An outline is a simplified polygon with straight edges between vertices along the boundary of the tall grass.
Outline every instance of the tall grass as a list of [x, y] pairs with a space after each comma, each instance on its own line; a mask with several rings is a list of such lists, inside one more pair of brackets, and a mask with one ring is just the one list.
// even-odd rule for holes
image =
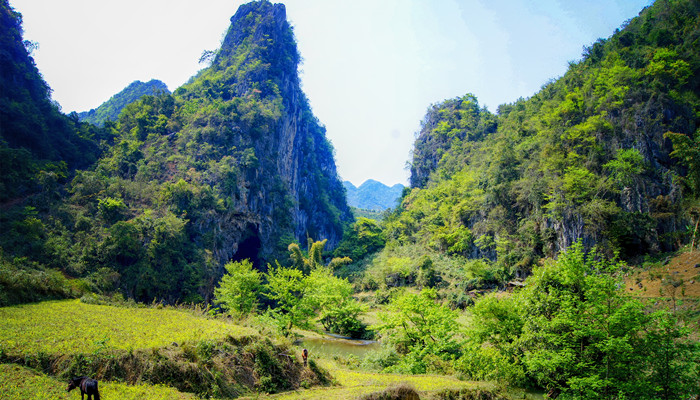
[[62, 300], [0, 308], [0, 351], [14, 355], [43, 353], [48, 354], [61, 354], [94, 353], [112, 349], [127, 350], [146, 349], [164, 347], [173, 343], [194, 342], [224, 338], [228, 336], [241, 337], [255, 334], [254, 330], [218, 320], [207, 319], [184, 311], [172, 309], [138, 308], [125, 308], [103, 305], [84, 304], [78, 300]]

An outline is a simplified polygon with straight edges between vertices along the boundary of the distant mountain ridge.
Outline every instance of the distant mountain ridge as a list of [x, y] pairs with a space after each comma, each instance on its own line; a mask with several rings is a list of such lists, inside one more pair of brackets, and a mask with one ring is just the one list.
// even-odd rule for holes
[[157, 79], [153, 79], [145, 83], [138, 80], [134, 81], [121, 91], [110, 98], [95, 109], [78, 113], [78, 116], [81, 121], [88, 122], [97, 125], [103, 125], [106, 120], [116, 121], [119, 115], [126, 105], [135, 102], [145, 95], [169, 94], [171, 93], [165, 83]]
[[400, 184], [396, 184], [390, 187], [382, 183], [375, 180], [369, 179], [357, 187], [349, 181], [344, 181], [343, 184], [346, 189], [348, 204], [353, 207], [371, 210], [383, 210], [395, 207], [403, 191], [404, 186]]

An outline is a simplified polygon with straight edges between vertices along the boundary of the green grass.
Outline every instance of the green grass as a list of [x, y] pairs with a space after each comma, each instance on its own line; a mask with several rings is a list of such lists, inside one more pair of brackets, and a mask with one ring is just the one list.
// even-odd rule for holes
[[322, 362], [321, 365], [328, 370], [335, 379], [337, 386], [300, 390], [273, 395], [262, 395], [255, 397], [246, 397], [246, 399], [300, 400], [304, 399], [313, 400], [351, 400], [363, 395], [384, 390], [388, 387], [403, 383], [407, 383], [423, 394], [435, 392], [446, 389], [472, 388], [489, 386], [489, 383], [481, 383], [461, 381], [453, 377], [438, 375], [409, 375], [377, 373], [337, 368], [331, 363]]
[[85, 304], [77, 300], [63, 300], [0, 308], [0, 349], [9, 354], [64, 354], [89, 353], [112, 349], [131, 350], [155, 348], [167, 346], [174, 342], [179, 343], [224, 338], [230, 335], [236, 337], [255, 335], [254, 330], [218, 320], [208, 319], [182, 310], [149, 308], [126, 308], [110, 306]]
[[[79, 399], [79, 388], [70, 393], [66, 392], [67, 382], [63, 382], [47, 376], [37, 373], [30, 369], [11, 364], [0, 364], [0, 391], [2, 399], [11, 400], [47, 399], [58, 400]], [[129, 385], [113, 382], [99, 382], [100, 393], [102, 398], [107, 399], [134, 400], [146, 399], [159, 400], [183, 400], [196, 399], [196, 395], [183, 393], [171, 388], [163, 386], [137, 385]]]

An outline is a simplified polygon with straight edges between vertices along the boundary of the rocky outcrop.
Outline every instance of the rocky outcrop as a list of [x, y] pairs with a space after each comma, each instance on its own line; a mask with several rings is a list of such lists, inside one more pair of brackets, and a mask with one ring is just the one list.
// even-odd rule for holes
[[[404, 201], [405, 217], [421, 239], [437, 248], [463, 256], [505, 260], [503, 264], [517, 267], [531, 265], [539, 258], [554, 256], [579, 240], [586, 248], [595, 247], [631, 260], [649, 253], [674, 250], [689, 238], [688, 228], [695, 216], [689, 209], [697, 200], [699, 186], [692, 156], [679, 156], [684, 145], [674, 147], [675, 141], [698, 137], [698, 45], [692, 38], [697, 36], [697, 3], [690, 1], [656, 2], [607, 39], [601, 39], [588, 48], [582, 61], [572, 64], [565, 75], [549, 83], [532, 97], [500, 106], [496, 117], [480, 109], [473, 96], [449, 100], [429, 108], [414, 146], [411, 173], [412, 195]], [[438, 201], [437, 212], [427, 206]]]
[[234, 210], [221, 225], [221, 234], [228, 238], [218, 249], [218, 258], [222, 261], [249, 253], [249, 244], [260, 242], [260, 256], [269, 261], [276, 251], [295, 239], [302, 243], [309, 237], [320, 240], [327, 239], [328, 248], [334, 248], [341, 239], [343, 225], [352, 219], [341, 181], [338, 177], [332, 147], [325, 136], [325, 129], [313, 115], [306, 97], [301, 88], [297, 67], [300, 60], [292, 30], [287, 20], [284, 5], [261, 1], [242, 5], [231, 19], [231, 25], [210, 67], [174, 93], [177, 99], [213, 98], [218, 102], [234, 102], [237, 107], [235, 112], [222, 112], [222, 119], [233, 123], [207, 123], [216, 130], [231, 130], [230, 142], [238, 149], [246, 149], [250, 162], [240, 165], [244, 170], [238, 182], [238, 195], [233, 198]]

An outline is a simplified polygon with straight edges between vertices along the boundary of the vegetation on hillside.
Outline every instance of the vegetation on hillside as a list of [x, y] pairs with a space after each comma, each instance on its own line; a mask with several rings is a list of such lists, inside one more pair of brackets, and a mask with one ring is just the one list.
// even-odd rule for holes
[[[30, 57], [31, 44], [21, 42], [21, 17], [3, 0], [1, 19], [0, 134], [3, 175], [0, 189], [0, 307], [0, 355], [0, 371], [27, 379], [29, 387], [7, 387], [13, 397], [51, 385], [56, 378], [86, 374], [108, 382], [163, 384], [203, 397], [233, 398], [252, 391], [269, 393], [329, 384], [333, 381], [312, 356], [304, 366], [290, 343], [302, 330], [381, 339], [382, 349], [362, 359], [342, 356], [331, 361], [374, 372], [339, 370], [338, 382], [395, 382], [403, 375], [375, 377], [375, 373], [444, 374], [548, 391], [550, 398], [685, 399], [698, 395], [700, 350], [695, 315], [678, 311], [675, 292], [683, 283], [680, 276], [663, 276], [673, 302], [637, 299], [625, 284], [630, 261], [687, 246], [692, 252], [699, 244], [700, 198], [698, 0], [659, 0], [609, 38], [586, 47], [583, 59], [535, 95], [489, 112], [470, 94], [431, 106], [414, 147], [410, 187], [382, 221], [352, 217], [333, 159], [333, 150], [300, 87], [297, 69], [300, 58], [283, 6], [259, 0], [240, 7], [219, 50], [209, 54], [210, 65], [173, 93], [150, 94], [123, 106], [118, 116], [100, 127], [60, 114]], [[411, 377], [416, 388], [347, 387], [342, 395], [377, 398], [428, 391], [435, 398], [502, 398], [500, 391], [471, 391], [451, 378]], [[204, 304], [209, 318], [162, 307], [177, 303]], [[435, 380], [448, 392], [425, 389]], [[233, 325], [232, 319], [256, 329]]]
[[552, 257], [580, 239], [588, 249], [595, 245], [609, 256], [618, 253], [626, 260], [639, 259], [641, 255], [674, 250], [696, 237], [698, 190], [697, 138], [700, 124], [698, 21], [700, 7], [696, 1], [661, 1], [643, 11], [608, 39], [601, 39], [585, 50], [582, 61], [571, 63], [566, 75], [550, 82], [531, 98], [500, 106], [496, 116], [481, 108], [472, 94], [438, 104], [429, 109], [413, 151], [411, 190], [386, 223], [386, 238], [399, 246], [417, 245], [430, 251], [445, 252], [458, 259], [486, 259], [503, 267], [509, 277], [526, 275], [541, 258]]
[[170, 92], [165, 84], [158, 80], [153, 79], [147, 82], [135, 81], [130, 84], [120, 92], [116, 94], [98, 107], [88, 111], [77, 113], [80, 120], [94, 125], [103, 126], [106, 121], [117, 121], [120, 113], [127, 105], [138, 100], [142, 97], [147, 95], [154, 96], [161, 94], [169, 94]]
[[7, 0], [0, 1], [0, 172], [0, 204], [5, 204], [15, 198], [32, 194], [47, 186], [54, 188], [58, 183], [65, 180], [70, 170], [90, 165], [100, 154], [98, 143], [105, 138], [105, 133], [96, 127], [82, 123], [74, 116], [64, 116], [57, 105], [50, 100], [50, 89], [39, 73], [31, 54], [36, 44], [22, 39], [22, 16], [10, 7]]
[[[388, 305], [389, 314], [379, 312], [377, 328], [387, 348], [368, 364], [389, 371], [459, 373], [479, 379], [493, 379], [512, 385], [531, 385], [568, 398], [686, 398], [697, 391], [699, 348], [687, 316], [663, 305], [638, 301], [624, 292], [623, 274], [628, 268], [621, 260], [639, 262], [646, 256], [686, 247], [692, 251], [698, 244], [697, 142], [700, 106], [698, 95], [698, 18], [700, 6], [697, 1], [658, 1], [610, 37], [595, 42], [562, 78], [550, 82], [531, 98], [500, 106], [496, 115], [480, 107], [472, 94], [430, 107], [414, 149], [410, 190], [405, 193], [399, 206], [379, 225], [385, 245], [375, 254], [345, 268], [357, 288], [373, 291], [369, 301]], [[470, 318], [467, 328], [446, 322], [456, 320], [455, 309], [465, 309]], [[480, 297], [490, 291], [512, 289], [513, 295], [496, 294]]]
[[509, 385], [545, 388], [551, 396], [576, 399], [602, 398], [681, 399], [698, 394], [700, 346], [691, 336], [691, 324], [671, 310], [661, 309], [650, 313], [650, 304], [628, 296], [622, 283], [624, 264], [617, 260], [609, 260], [595, 252], [585, 253], [581, 244], [577, 242], [558, 258], [535, 269], [525, 282], [525, 288], [506, 296], [496, 293], [482, 297], [468, 310], [469, 320], [465, 326], [458, 323], [456, 312], [437, 301], [435, 289], [424, 289], [418, 293], [406, 293], [395, 296], [376, 326], [387, 349], [371, 362], [387, 371], [409, 373], [461, 373], [473, 379], [495, 380]]
[[[10, 204], [0, 210], [2, 261], [3, 270], [59, 271], [59, 275], [80, 279], [80, 288], [99, 293], [119, 292], [138, 301], [209, 302], [226, 262], [250, 259], [258, 269], [285, 256], [288, 244], [295, 241], [305, 241], [307, 236], [328, 239], [329, 247], [337, 245], [344, 226], [352, 217], [336, 172], [332, 149], [300, 88], [297, 67], [299, 59], [293, 34], [284, 14], [284, 7], [266, 2], [256, 2], [240, 7], [213, 63], [172, 94], [147, 95], [124, 106], [116, 121], [108, 121], [103, 129], [61, 115], [48, 100], [48, 90], [23, 46], [19, 52], [23, 59], [6, 60], [13, 68], [21, 65], [35, 72], [27, 90], [16, 84], [6, 93], [35, 93], [32, 98], [16, 98], [17, 108], [25, 109], [31, 100], [47, 106], [43, 109], [2, 119], [19, 125], [1, 130], [8, 145], [4, 162], [14, 162], [3, 175], [9, 185], [25, 191], [1, 191]], [[65, 163], [41, 164], [37, 157], [53, 157], [24, 147], [13, 138], [29, 138], [34, 145], [45, 145], [52, 150], [73, 148], [30, 135], [39, 132], [27, 125], [31, 119], [53, 114], [80, 133], [100, 132], [104, 151], [99, 159], [89, 158], [97, 152], [77, 149], [86, 168], [68, 171]], [[3, 46], [21, 46], [21, 19], [4, 1], [3, 16], [13, 34], [3, 36]], [[33, 281], [3, 283], [13, 291], [29, 291]], [[10, 304], [30, 299], [24, 294], [10, 293], [2, 304]], [[61, 295], [54, 290], [42, 298], [54, 298], [74, 294], [61, 282]], [[20, 188], [33, 180], [32, 192]]]

